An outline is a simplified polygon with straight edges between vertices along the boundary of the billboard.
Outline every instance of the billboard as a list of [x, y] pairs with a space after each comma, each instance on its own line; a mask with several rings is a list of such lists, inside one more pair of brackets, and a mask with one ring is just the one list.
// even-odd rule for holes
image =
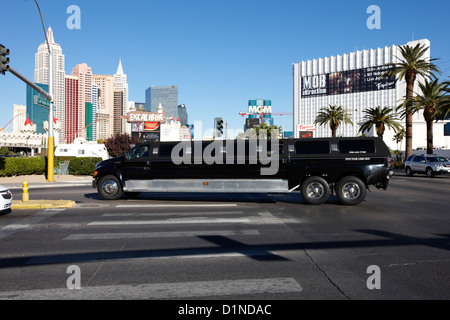
[[260, 124], [260, 120], [257, 118], [247, 118], [245, 128], [248, 129], [252, 129], [258, 127]]
[[249, 100], [248, 107], [248, 113], [258, 115], [262, 113], [265, 114], [270, 114], [272, 113], [272, 109], [271, 100], [265, 100], [260, 99], [256, 100]]
[[317, 75], [305, 76], [301, 77], [301, 84], [302, 82], [301, 93], [301, 97], [312, 97], [334, 95], [372, 91], [386, 90], [395, 88], [395, 77], [381, 77], [385, 72], [393, 69], [395, 67], [391, 65], [383, 65], [381, 66], [371, 67], [359, 69]]

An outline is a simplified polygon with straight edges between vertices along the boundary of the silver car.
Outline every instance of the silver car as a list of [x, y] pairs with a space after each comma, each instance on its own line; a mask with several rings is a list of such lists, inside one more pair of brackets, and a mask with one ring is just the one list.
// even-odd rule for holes
[[415, 173], [425, 174], [429, 177], [433, 177], [438, 174], [450, 174], [450, 161], [442, 157], [435, 155], [412, 155], [405, 161], [405, 171], [407, 175], [411, 176]]

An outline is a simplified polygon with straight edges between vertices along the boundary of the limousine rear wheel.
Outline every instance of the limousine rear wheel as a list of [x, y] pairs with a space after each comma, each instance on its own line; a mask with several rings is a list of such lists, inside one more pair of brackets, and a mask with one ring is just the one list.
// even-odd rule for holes
[[115, 200], [120, 199], [123, 193], [122, 187], [120, 182], [116, 177], [112, 175], [109, 175], [104, 177], [99, 181], [98, 186], [98, 191], [102, 198], [106, 200]]
[[336, 185], [336, 193], [338, 198], [342, 204], [347, 205], [357, 205], [362, 202], [365, 198], [366, 194], [366, 186], [362, 180], [357, 177], [353, 176], [348, 176], [341, 179]]
[[322, 204], [327, 201], [330, 195], [330, 189], [329, 185], [326, 180], [320, 177], [314, 177], [316, 176], [307, 178], [302, 184], [301, 187], [301, 193], [302, 197], [306, 203], [313, 205], [318, 205]]

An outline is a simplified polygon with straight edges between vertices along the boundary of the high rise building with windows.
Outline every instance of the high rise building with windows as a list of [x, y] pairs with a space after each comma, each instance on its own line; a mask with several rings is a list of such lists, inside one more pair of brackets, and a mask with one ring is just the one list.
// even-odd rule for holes
[[97, 126], [98, 94], [98, 87], [94, 82], [92, 85], [92, 110], [89, 111], [91, 112], [86, 111], [86, 125], [88, 126], [87, 130], [88, 140], [91, 141], [96, 141], [97, 139]]
[[114, 135], [123, 133], [122, 118], [121, 120], [120, 116], [123, 115], [124, 104], [124, 93], [121, 91], [114, 91], [114, 111], [113, 116], [114, 114], [113, 123], [113, 133]]
[[[393, 77], [382, 77], [385, 72], [393, 69], [393, 63], [398, 63], [401, 58], [400, 50], [398, 44], [388, 47], [358, 51], [340, 55], [293, 63], [294, 129], [294, 138], [301, 137], [302, 127], [315, 127], [314, 136], [318, 138], [331, 136], [331, 130], [329, 126], [313, 125], [318, 114], [322, 109], [332, 105], [340, 106], [349, 112], [353, 121], [354, 125], [345, 124], [338, 126], [337, 135], [346, 137], [359, 136], [361, 126], [366, 120], [366, 111], [379, 107], [386, 107], [395, 109], [406, 96], [406, 84], [404, 79], [398, 81]], [[421, 113], [417, 111], [413, 116], [413, 149], [426, 147], [426, 124]], [[450, 139], [443, 134], [445, 121], [439, 121], [434, 128], [434, 144], [437, 146], [450, 147]], [[383, 138], [387, 145], [395, 151], [398, 147], [394, 139], [395, 131], [387, 128]], [[412, 47], [420, 45], [430, 48], [431, 44], [426, 38], [409, 42], [405, 45]], [[418, 76], [415, 86], [414, 92], [420, 92], [418, 83], [423, 81], [423, 77]], [[431, 50], [427, 49], [421, 59], [431, 59]], [[374, 127], [369, 132], [365, 132], [365, 136], [376, 136], [376, 131]], [[403, 126], [405, 121], [399, 121]]]
[[188, 124], [188, 115], [186, 107], [184, 104], [182, 104], [178, 106], [178, 118], [181, 124], [182, 125], [187, 126]]
[[161, 104], [168, 118], [172, 118], [172, 116], [175, 121], [179, 117], [178, 108], [178, 86], [150, 86], [146, 91], [146, 99], [145, 104], [146, 110], [152, 112], [156, 112], [159, 104]]
[[75, 123], [73, 123], [76, 129], [76, 134], [75, 138], [80, 137], [86, 138], [86, 134], [87, 134], [85, 129], [88, 124], [86, 122], [86, 103], [92, 103], [92, 70], [86, 63], [82, 63], [77, 65], [73, 68], [71, 76], [78, 78], [78, 93], [77, 114], [77, 118]]
[[66, 76], [65, 79], [65, 139], [65, 143], [71, 144], [76, 137], [78, 129], [78, 86], [78, 78], [74, 76]]
[[110, 75], [93, 75], [93, 82], [97, 87], [98, 91], [97, 96], [97, 139], [105, 140], [109, 138], [113, 135], [113, 125], [114, 105], [114, 76]]
[[[122, 106], [120, 106], [121, 112], [122, 112], [121, 116], [126, 116], [128, 109], [128, 90], [127, 75], [124, 73], [122, 64], [120, 59], [118, 68], [116, 74], [114, 74], [114, 92], [122, 92], [121, 98], [122, 102]], [[126, 119], [120, 119], [121, 127], [121, 133], [126, 133], [128, 128]], [[115, 116], [117, 115], [116, 110], [120, 107], [115, 105]], [[131, 134], [131, 127], [130, 125], [128, 134], [132, 135]], [[115, 117], [114, 122], [115, 124], [118, 123], [117, 119]], [[116, 124], [115, 127], [114, 132], [117, 132]], [[119, 100], [115, 101], [116, 104]]]
[[[52, 51], [53, 65], [53, 92], [52, 92], [55, 111], [55, 118], [62, 123], [60, 133], [55, 132], [55, 144], [59, 144], [65, 138], [65, 127], [64, 129], [65, 120], [65, 58], [60, 45], [55, 43], [52, 29], [48, 27], [47, 36]], [[38, 51], [35, 55], [35, 59], [34, 82], [49, 85], [49, 81], [50, 77], [49, 72], [49, 55], [47, 43], [45, 42], [38, 47]], [[39, 128], [42, 124], [35, 122]], [[48, 114], [46, 120], [48, 122]]]

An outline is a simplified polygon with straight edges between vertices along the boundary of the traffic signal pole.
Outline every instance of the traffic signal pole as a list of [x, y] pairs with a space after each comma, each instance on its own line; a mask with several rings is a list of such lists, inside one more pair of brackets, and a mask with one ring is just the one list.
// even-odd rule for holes
[[52, 96], [47, 92], [40, 87], [35, 84], [35, 83], [31, 81], [21, 74], [16, 70], [10, 66], [8, 70], [10, 72], [18, 78], [34, 89], [36, 91], [43, 96], [44, 96], [45, 99], [49, 101], [52, 101]]
[[[47, 100], [51, 102], [49, 110], [49, 119], [48, 142], [48, 162], [47, 166], [48, 170], [47, 175], [47, 182], [54, 182], [54, 148], [53, 125], [53, 99], [52, 95], [41, 88], [21, 74], [13, 68], [10, 65], [8, 71], [24, 82], [40, 94]], [[50, 79], [52, 79], [52, 71], [50, 73]], [[51, 88], [50, 90], [48, 91], [52, 92]], [[50, 66], [50, 71], [52, 68]], [[51, 55], [50, 60], [51, 62]]]

